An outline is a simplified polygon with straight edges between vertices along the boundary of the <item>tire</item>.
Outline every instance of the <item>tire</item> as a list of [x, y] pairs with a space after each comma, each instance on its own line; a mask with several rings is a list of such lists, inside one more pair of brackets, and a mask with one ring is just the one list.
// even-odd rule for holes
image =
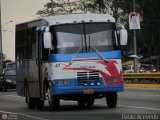
[[106, 101], [109, 109], [110, 108], [116, 108], [118, 95], [117, 96], [117, 92], [109, 92], [107, 93], [106, 94]]
[[36, 102], [35, 98], [33, 98], [29, 97], [29, 100], [27, 104], [29, 109], [34, 109], [36, 105], [35, 106]]
[[44, 100], [37, 99], [36, 101], [37, 105], [37, 109], [41, 109], [40, 110], [44, 108]]
[[34, 109], [35, 107], [36, 102], [35, 98], [31, 98], [29, 95], [29, 89], [26, 82], [25, 82], [24, 86], [25, 92], [25, 97], [27, 105], [29, 109]]
[[93, 98], [89, 98], [89, 100], [88, 98], [86, 102], [87, 108], [91, 108], [94, 104], [94, 99]]
[[59, 96], [52, 95], [50, 94], [50, 90], [48, 89], [47, 95], [48, 93], [47, 97], [50, 109], [53, 110], [58, 110], [60, 105], [60, 100]]
[[4, 82], [2, 84], [2, 90], [3, 92], [7, 92], [7, 84], [8, 83]]
[[43, 90], [44, 100], [47, 100], [48, 94], [49, 85], [46, 79], [45, 78], [44, 83]]
[[85, 100], [84, 99], [80, 99], [77, 101], [80, 108], [85, 108], [86, 106]]
[[92, 107], [94, 103], [94, 99], [93, 98], [89, 98], [83, 99], [84, 98], [78, 100], [78, 105], [82, 108], [91, 108]]
[[58, 110], [60, 105], [60, 100], [58, 96], [52, 96], [52, 100], [51, 109], [54, 110]]

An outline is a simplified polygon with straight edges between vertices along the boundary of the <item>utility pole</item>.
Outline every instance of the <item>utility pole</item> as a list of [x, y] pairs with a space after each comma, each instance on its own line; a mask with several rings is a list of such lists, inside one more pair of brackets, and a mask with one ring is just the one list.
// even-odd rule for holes
[[[134, 61], [134, 72], [138, 72], [138, 62], [137, 51], [137, 47], [136, 34], [136, 29], [133, 29], [133, 38], [134, 52], [134, 56], [135, 54]], [[135, 12], [135, 0], [133, 0], [133, 12]]]
[[4, 68], [3, 67], [3, 57], [2, 44], [2, 30], [1, 17], [1, 0], [0, 1], [0, 69]]
[[53, 0], [51, 0], [51, 14], [53, 17], [54, 13], [54, 9], [53, 11], [54, 5], [54, 4]]

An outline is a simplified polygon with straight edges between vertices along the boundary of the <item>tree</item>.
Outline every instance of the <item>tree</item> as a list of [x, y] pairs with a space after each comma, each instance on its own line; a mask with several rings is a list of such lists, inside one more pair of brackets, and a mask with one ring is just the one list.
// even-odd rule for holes
[[11, 62], [13, 61], [8, 59], [6, 61], [7, 56], [4, 54], [0, 54], [0, 58], [1, 60], [1, 55], [3, 55], [3, 68], [5, 68], [6, 64], [6, 63]]
[[6, 58], [6, 55], [2, 53], [0, 53], [0, 60], [2, 57], [4, 62]]
[[[66, 0], [68, 1], [64, 0], [55, 0], [53, 8], [55, 16], [56, 15], [63, 14], [76, 13], [78, 11], [79, 7], [79, 2], [75, 2], [71, 0]], [[53, 3], [49, 2], [44, 5], [44, 9], [43, 10], [39, 10], [36, 14], [40, 15], [41, 16], [50, 16], [51, 14], [51, 10], [52, 4]]]

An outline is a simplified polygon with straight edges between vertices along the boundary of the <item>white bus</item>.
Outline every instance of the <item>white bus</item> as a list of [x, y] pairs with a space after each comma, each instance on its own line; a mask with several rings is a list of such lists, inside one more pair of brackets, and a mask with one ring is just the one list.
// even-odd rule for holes
[[40, 19], [19, 24], [16, 25], [16, 64], [17, 86], [17, 91], [20, 96], [26, 96], [26, 103], [28, 104], [28, 108], [32, 109], [36, 107], [40, 109], [44, 108], [44, 101], [47, 100], [51, 109], [58, 109], [60, 105], [60, 99], [67, 100], [73, 100], [77, 101], [80, 107], [89, 107], [93, 106], [95, 99], [106, 98], [106, 102], [109, 108], [113, 108], [116, 107], [117, 101], [117, 92], [124, 90], [123, 86], [122, 67], [121, 60], [121, 56], [120, 45], [127, 45], [127, 32], [124, 28], [123, 25], [115, 23], [115, 19], [111, 16], [107, 14], [73, 14], [69, 15], [62, 15], [45, 17]]

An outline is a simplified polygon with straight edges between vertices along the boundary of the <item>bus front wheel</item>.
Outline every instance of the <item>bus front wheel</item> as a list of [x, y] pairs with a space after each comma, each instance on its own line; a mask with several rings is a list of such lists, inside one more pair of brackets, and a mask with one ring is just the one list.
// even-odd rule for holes
[[58, 110], [60, 105], [60, 98], [58, 96], [52, 95], [50, 94], [50, 90], [48, 90], [47, 95], [48, 102], [51, 110]]
[[107, 93], [106, 94], [106, 101], [109, 109], [110, 108], [116, 108], [118, 95], [117, 96], [117, 92], [109, 92]]

